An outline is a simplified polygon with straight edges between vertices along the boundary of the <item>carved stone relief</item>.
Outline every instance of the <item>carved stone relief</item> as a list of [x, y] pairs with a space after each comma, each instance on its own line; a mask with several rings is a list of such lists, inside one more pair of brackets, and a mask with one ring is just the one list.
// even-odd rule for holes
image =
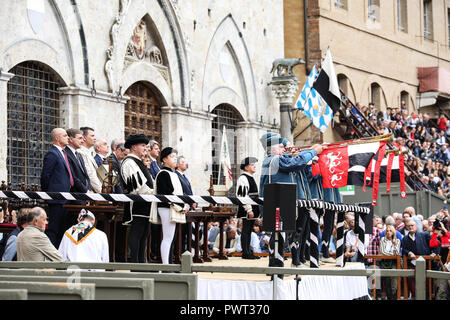
[[158, 70], [166, 81], [170, 85], [169, 73], [168, 68], [165, 64], [163, 56], [151, 29], [147, 25], [146, 21], [142, 19], [134, 30], [128, 44], [124, 67], [125, 69], [134, 63], [140, 61], [149, 63]]
[[112, 42], [110, 46], [107, 48], [106, 53], [105, 74], [106, 72], [110, 92], [114, 92], [116, 89], [116, 85], [114, 77], [114, 62], [116, 54], [119, 31], [129, 7], [132, 0], [120, 0], [120, 8], [118, 13], [116, 16], [110, 32]]

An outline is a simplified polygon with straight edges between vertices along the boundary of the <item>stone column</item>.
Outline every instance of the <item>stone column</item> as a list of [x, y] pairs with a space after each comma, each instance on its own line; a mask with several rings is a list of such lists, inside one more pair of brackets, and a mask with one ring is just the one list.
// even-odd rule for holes
[[212, 150], [211, 146], [212, 126], [212, 122], [216, 115], [201, 110], [195, 107], [190, 110], [186, 108], [174, 106], [166, 106], [161, 107], [163, 128], [162, 133], [162, 148], [170, 146], [176, 149], [179, 155], [185, 156], [189, 164], [189, 168], [186, 173], [190, 180], [194, 194], [206, 194], [209, 187], [210, 180], [210, 176], [212, 172]]
[[275, 95], [279, 102], [280, 108], [280, 135], [293, 143], [293, 132], [294, 128], [292, 124], [293, 118], [292, 112], [291, 112], [293, 100], [298, 89], [299, 82], [296, 76], [282, 76], [280, 77], [273, 77], [271, 83], [273, 91]]
[[103, 138], [109, 143], [116, 138], [124, 138], [124, 116], [125, 104], [130, 98], [126, 96], [119, 96], [109, 93], [97, 90], [95, 92], [88, 88], [70, 87], [59, 88], [60, 94], [60, 115], [61, 121], [60, 126], [63, 128], [79, 128], [85, 126], [94, 127], [97, 138]]
[[7, 142], [7, 87], [8, 81], [15, 75], [7, 72], [2, 72], [0, 69], [0, 184], [2, 179], [7, 182], [7, 151], [8, 147]]

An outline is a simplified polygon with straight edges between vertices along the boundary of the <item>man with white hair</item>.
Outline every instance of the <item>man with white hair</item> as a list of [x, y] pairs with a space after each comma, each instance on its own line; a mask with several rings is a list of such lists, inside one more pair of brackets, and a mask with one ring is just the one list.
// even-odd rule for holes
[[63, 261], [78, 262], [98, 262], [109, 263], [109, 248], [107, 236], [103, 231], [99, 230], [94, 227], [95, 221], [95, 216], [89, 211], [82, 209], [78, 216], [78, 223], [67, 230], [64, 235], [58, 250], [62, 255]]
[[100, 139], [96, 139], [96, 141], [94, 145], [95, 154], [94, 159], [96, 162], [98, 167], [100, 167], [107, 156], [109, 152], [109, 147], [107, 143], [104, 139], [98, 138]]
[[44, 209], [40, 207], [35, 207], [27, 214], [27, 225], [23, 231], [19, 233], [16, 241], [17, 253], [17, 260], [20, 261], [62, 261], [62, 257], [59, 251], [54, 246], [44, 232], [48, 223], [47, 220], [47, 215]]
[[410, 215], [410, 216], [415, 222], [417, 226], [417, 228], [419, 232], [423, 232], [423, 228], [422, 221], [417, 217], [416, 212], [414, 207], [406, 207], [403, 212], [404, 214], [407, 213]]

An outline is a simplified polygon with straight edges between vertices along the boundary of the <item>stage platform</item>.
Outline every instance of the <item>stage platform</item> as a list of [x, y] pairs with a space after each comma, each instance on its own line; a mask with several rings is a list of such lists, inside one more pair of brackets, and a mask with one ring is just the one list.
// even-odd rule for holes
[[[294, 275], [290, 276], [286, 275], [283, 280], [278, 280], [277, 295], [277, 299], [282, 300], [330, 300], [350, 300], [355, 299], [368, 298], [368, 286], [366, 277], [322, 276], [301, 276], [301, 281], [298, 282], [298, 292], [296, 286], [297, 282]], [[202, 272], [198, 274], [198, 300], [273, 300], [273, 283], [268, 275], [258, 274], [218, 273], [206, 273]], [[212, 259], [214, 260], [207, 265], [223, 266], [267, 267], [269, 259], [267, 256], [257, 260], [247, 260], [240, 257], [231, 257], [227, 260]], [[345, 269], [363, 269], [364, 265], [360, 263], [347, 263]], [[320, 266], [320, 268], [339, 268], [334, 264], [329, 263]], [[291, 266], [291, 259], [287, 259], [285, 263], [286, 268]]]

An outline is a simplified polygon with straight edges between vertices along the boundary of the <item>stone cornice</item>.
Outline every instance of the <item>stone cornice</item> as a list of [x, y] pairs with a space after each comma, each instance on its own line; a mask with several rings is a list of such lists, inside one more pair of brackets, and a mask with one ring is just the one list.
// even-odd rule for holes
[[130, 99], [128, 96], [119, 96], [116, 94], [95, 90], [89, 88], [85, 88], [75, 87], [69, 86], [71, 87], [63, 87], [59, 88], [60, 93], [64, 95], [73, 95], [73, 96], [77, 95], [95, 99], [99, 99], [108, 101], [113, 102], [124, 104]]
[[176, 114], [185, 116], [198, 118], [204, 120], [213, 120], [213, 118], [217, 117], [217, 115], [203, 111], [194, 110], [186, 108], [175, 106], [163, 106], [165, 107], [161, 107], [161, 110], [162, 114]]
[[237, 123], [237, 127], [239, 128], [254, 129], [265, 130], [269, 130], [278, 132], [279, 131], [279, 127], [278, 126], [274, 128], [273, 125], [266, 123], [261, 124], [260, 122], [252, 121], [242, 121]]
[[0, 70], [0, 81], [9, 81], [11, 78], [15, 76], [15, 74], [7, 72], [4, 72]]

